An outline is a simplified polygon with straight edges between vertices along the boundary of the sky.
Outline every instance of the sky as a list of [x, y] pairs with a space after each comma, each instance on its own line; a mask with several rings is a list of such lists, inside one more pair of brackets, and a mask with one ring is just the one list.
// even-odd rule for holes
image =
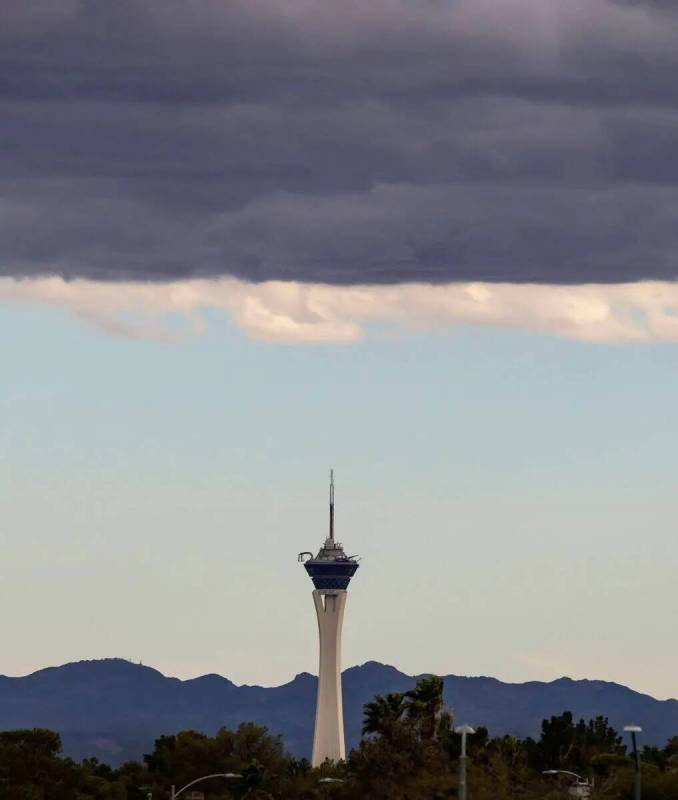
[[370, 4], [321, 0], [9, 0], [0, 29], [0, 342], [0, 521], [1, 673], [15, 674], [83, 658], [127, 656], [182, 678], [215, 671], [241, 683], [279, 684], [316, 667], [316, 629], [309, 581], [295, 554], [318, 548], [326, 532], [328, 471], [336, 470], [338, 537], [364, 560], [350, 590], [344, 640], [344, 665], [379, 659], [405, 671], [487, 675], [513, 681], [569, 677], [612, 679], [662, 698], [678, 695], [678, 645], [671, 631], [675, 615], [678, 356], [677, 9], [669, 2], [593, 0], [375, 0]]

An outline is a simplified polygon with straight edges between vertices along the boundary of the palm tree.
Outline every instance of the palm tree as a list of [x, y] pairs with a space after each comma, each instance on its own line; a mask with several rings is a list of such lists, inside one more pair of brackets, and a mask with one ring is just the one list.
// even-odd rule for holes
[[441, 716], [443, 708], [443, 693], [444, 683], [442, 679], [436, 676], [431, 676], [417, 680], [416, 688], [405, 693], [405, 708], [408, 718], [418, 724], [422, 737], [431, 738], [435, 736], [437, 724]]
[[393, 727], [401, 718], [405, 709], [404, 702], [404, 695], [400, 693], [390, 693], [385, 696], [376, 695], [373, 701], [364, 705], [362, 735], [375, 734], [383, 735], [389, 733]]

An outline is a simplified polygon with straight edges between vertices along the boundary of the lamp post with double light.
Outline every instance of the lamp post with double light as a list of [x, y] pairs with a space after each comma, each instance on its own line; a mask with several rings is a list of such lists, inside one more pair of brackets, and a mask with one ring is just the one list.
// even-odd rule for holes
[[197, 784], [210, 779], [219, 778], [223, 778], [227, 780], [238, 780], [244, 777], [240, 774], [232, 773], [215, 773], [198, 778], [188, 783], [177, 791], [174, 784], [171, 787], [170, 796], [170, 800], [175, 800], [189, 788]]
[[580, 798], [590, 798], [593, 787], [593, 782], [572, 771], [557, 769], [544, 770], [541, 774], [548, 775], [564, 775], [575, 779], [568, 791], [570, 796]]

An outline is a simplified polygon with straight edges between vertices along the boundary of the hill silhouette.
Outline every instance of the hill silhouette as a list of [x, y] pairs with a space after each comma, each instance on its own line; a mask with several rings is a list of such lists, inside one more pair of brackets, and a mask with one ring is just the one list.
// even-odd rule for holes
[[[155, 737], [188, 728], [212, 734], [222, 726], [235, 727], [244, 720], [266, 725], [273, 734], [282, 734], [287, 750], [299, 756], [310, 756], [317, 678], [305, 672], [278, 687], [238, 686], [222, 676], [211, 674], [188, 680], [167, 677], [155, 669], [121, 659], [78, 662], [44, 669], [24, 677], [0, 677], [0, 730], [45, 726], [61, 733], [65, 753], [77, 759], [94, 756], [114, 766], [151, 751]], [[631, 721], [643, 726], [643, 742], [663, 745], [670, 736], [678, 734], [678, 700], [660, 701], [618, 684], [601, 681], [563, 678], [550, 682], [505, 683], [491, 677], [465, 677], [445, 675], [445, 701], [452, 706], [456, 720], [486, 725], [492, 734], [538, 735], [542, 719], [569, 709], [577, 717], [607, 716], [616, 729]], [[390, 666], [372, 661], [343, 672], [344, 708], [348, 748], [359, 742], [363, 705], [379, 693], [412, 689], [418, 676], [409, 676]]]

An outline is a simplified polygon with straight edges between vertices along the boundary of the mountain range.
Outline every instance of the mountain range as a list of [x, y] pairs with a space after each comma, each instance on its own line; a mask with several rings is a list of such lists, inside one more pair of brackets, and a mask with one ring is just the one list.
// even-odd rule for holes
[[[0, 730], [43, 726], [60, 732], [66, 754], [77, 759], [94, 756], [115, 766], [151, 751], [155, 737], [189, 728], [211, 734], [222, 726], [235, 727], [244, 720], [266, 725], [272, 733], [282, 735], [286, 748], [297, 756], [310, 756], [317, 678], [307, 673], [300, 673], [290, 682], [278, 687], [239, 686], [219, 675], [211, 674], [188, 680], [167, 677], [155, 669], [121, 659], [78, 662], [44, 669], [24, 677], [0, 677]], [[678, 700], [660, 701], [618, 684], [603, 681], [562, 678], [551, 682], [506, 683], [490, 677], [466, 677], [447, 675], [445, 679], [445, 701], [452, 707], [456, 721], [488, 726], [491, 735], [538, 736], [542, 719], [569, 709], [578, 719], [604, 715], [618, 731], [630, 721], [643, 726], [643, 743], [663, 744], [671, 735], [678, 735]], [[347, 669], [343, 674], [344, 708], [347, 748], [355, 746], [360, 738], [363, 705], [376, 695], [412, 689], [418, 676], [408, 676], [393, 667], [372, 661]]]

